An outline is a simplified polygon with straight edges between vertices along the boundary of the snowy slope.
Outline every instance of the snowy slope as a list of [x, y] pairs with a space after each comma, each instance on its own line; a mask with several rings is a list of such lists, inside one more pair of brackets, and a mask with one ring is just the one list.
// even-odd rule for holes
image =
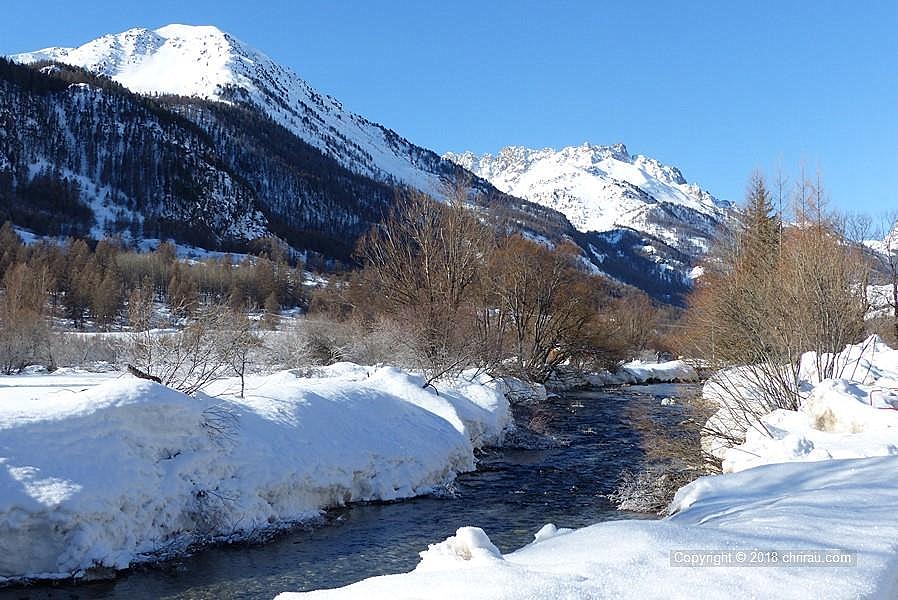
[[55, 47], [14, 55], [12, 59], [24, 63], [51, 60], [82, 67], [110, 77], [136, 93], [193, 96], [231, 102], [251, 102], [280, 124], [354, 172], [383, 181], [400, 181], [431, 193], [438, 193], [440, 175], [454, 167], [434, 153], [414, 145], [392, 131], [344, 109], [340, 101], [316, 91], [295, 73], [260, 52], [213, 26], [168, 25], [155, 30], [136, 28], [117, 34], [105, 35], [76, 48]]
[[725, 220], [730, 203], [718, 200], [694, 183], [688, 183], [678, 169], [642, 155], [630, 155], [623, 144], [600, 146], [586, 143], [557, 150], [549, 148], [537, 150], [513, 146], [506, 147], [496, 155], [488, 154], [478, 157], [469, 151], [462, 154], [448, 153], [444, 156], [490, 182], [500, 190], [557, 210], [564, 214], [578, 230], [603, 232], [621, 228], [630, 228], [657, 238], [678, 249], [692, 253], [705, 249], [716, 227]]

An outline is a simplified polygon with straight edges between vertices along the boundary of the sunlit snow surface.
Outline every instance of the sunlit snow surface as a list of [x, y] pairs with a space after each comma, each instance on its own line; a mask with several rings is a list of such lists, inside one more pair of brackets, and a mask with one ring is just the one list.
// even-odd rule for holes
[[[835, 356], [841, 379], [818, 380], [815, 355], [804, 355], [801, 365], [803, 401], [800, 411], [777, 410], [765, 418], [767, 433], [749, 428], [745, 443], [722, 451], [726, 475], [704, 477], [680, 489], [670, 508], [671, 516], [660, 521], [619, 521], [598, 524], [571, 532], [541, 531], [534, 543], [504, 556], [495, 551], [487, 535], [472, 524], [422, 553], [418, 567], [410, 573], [369, 579], [344, 588], [308, 593], [308, 598], [511, 598], [534, 599], [575, 598], [802, 598], [898, 598], [898, 411], [898, 353], [874, 337]], [[807, 564], [789, 556], [848, 556], [848, 564]], [[718, 566], [681, 566], [676, 557], [686, 554], [720, 561]], [[704, 387], [708, 400], [724, 401], [713, 380]], [[285, 593], [279, 599], [307, 597]]]
[[[673, 504], [677, 514], [662, 521], [617, 521], [598, 524], [568, 533], [541, 536], [540, 540], [508, 555], [497, 555], [482, 535], [465, 527], [453, 538], [424, 551], [419, 566], [412, 573], [372, 578], [341, 589], [279, 596], [280, 600], [307, 598], [409, 599], [413, 598], [520, 599], [596, 598], [607, 599], [783, 598], [787, 599], [894, 598], [898, 520], [894, 508], [898, 495], [894, 476], [898, 458], [877, 459], [766, 466], [736, 474], [702, 479], [682, 489]], [[856, 564], [847, 566], [776, 565], [772, 566], [672, 566], [671, 559], [675, 552], [727, 554], [762, 552], [776, 552], [780, 555], [814, 549], [838, 549], [856, 552]]]
[[425, 493], [449, 484], [457, 473], [474, 469], [474, 448], [499, 444], [512, 422], [502, 383], [478, 377], [440, 383], [438, 392], [423, 389], [421, 378], [390, 368], [368, 368], [342, 363], [308, 374], [289, 371], [248, 378], [246, 398], [237, 398], [237, 381], [223, 379], [193, 398], [155, 383], [116, 373], [93, 374], [80, 371], [0, 377], [0, 578], [65, 577], [95, 566], [119, 568], [206, 538], [244, 537], [318, 515], [323, 508], [364, 500], [393, 500]]

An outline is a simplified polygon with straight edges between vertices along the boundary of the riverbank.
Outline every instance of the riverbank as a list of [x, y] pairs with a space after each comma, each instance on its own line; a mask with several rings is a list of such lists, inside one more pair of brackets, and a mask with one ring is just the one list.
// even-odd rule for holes
[[391, 368], [370, 368], [344, 363], [306, 373], [288, 371], [246, 379], [246, 398], [237, 398], [237, 380], [219, 380], [206, 393], [190, 397], [155, 383], [113, 373], [88, 373], [78, 370], [0, 378], [0, 430], [4, 484], [0, 488], [0, 581], [82, 577], [97, 569], [118, 569], [172, 555], [203, 542], [246, 539], [316, 517], [323, 509], [361, 501], [388, 501], [430, 493], [451, 484], [458, 473], [473, 470], [475, 449], [498, 444], [513, 425], [504, 383], [483, 377], [459, 378], [425, 391], [419, 377]]
[[697, 383], [701, 378], [695, 368], [683, 360], [656, 362], [634, 360], [621, 365], [613, 372], [607, 370], [585, 373], [563, 366], [556, 368], [545, 385], [551, 391], [557, 393], [578, 389], [607, 387], [625, 385], [642, 385], [660, 383]]
[[[698, 385], [617, 386], [552, 396], [537, 404], [518, 404], [513, 407], [519, 428], [500, 448], [486, 448], [477, 453], [477, 470], [458, 474], [447, 493], [419, 496], [395, 502], [356, 503], [327, 511], [324, 519], [279, 533], [261, 543], [218, 544], [157, 564], [127, 570], [108, 580], [46, 583], [0, 591], [0, 598], [65, 598], [69, 600], [94, 600], [100, 598], [166, 598], [170, 600], [195, 600], [199, 598], [226, 598], [236, 600], [272, 598], [285, 590], [309, 590], [346, 585], [369, 577], [413, 570], [420, 551], [436, 540], [444, 539], [466, 523], [477, 523], [490, 533], [492, 542], [505, 553], [527, 544], [547, 520], [566, 528], [578, 528], [610, 520], [658, 517], [620, 511], [608, 494], [616, 490], [621, 474], [648, 459], [638, 424], [647, 416], [674, 429], [682, 426], [686, 400], [701, 392]], [[540, 424], [538, 437], [520, 435], [535, 413], [548, 415]], [[664, 405], [664, 398], [677, 399], [676, 404]]]
[[[894, 511], [898, 490], [894, 479], [898, 456], [864, 460], [828, 461], [814, 465], [792, 464], [770, 465], [730, 475], [701, 479], [681, 489], [672, 506], [675, 515], [660, 521], [618, 521], [602, 523], [568, 532], [547, 525], [531, 544], [515, 552], [500, 554], [480, 528], [462, 527], [456, 535], [423, 551], [418, 566], [410, 573], [369, 579], [341, 589], [278, 596], [279, 600], [364, 598], [368, 599], [455, 598], [478, 599], [512, 598], [552, 600], [562, 598], [688, 599], [695, 598], [780, 598], [784, 599], [893, 598], [897, 592], [895, 542], [898, 537], [898, 517]], [[848, 561], [833, 565], [807, 562], [816, 558]]]
[[[776, 410], [743, 432], [744, 442], [714, 445], [729, 474], [702, 478], [680, 489], [669, 509], [671, 516], [658, 522], [626, 521], [599, 524], [564, 533], [548, 525], [533, 542], [516, 552], [500, 553], [481, 529], [464, 526], [454, 536], [429, 547], [414, 570], [406, 574], [369, 579], [347, 587], [310, 593], [308, 598], [409, 598], [426, 597], [503, 598], [692, 598], [696, 597], [859, 598], [893, 598], [898, 596], [898, 485], [894, 476], [898, 465], [898, 422], [893, 411], [898, 407], [898, 354], [873, 337], [865, 343], [849, 347], [836, 357], [840, 378], [820, 381], [813, 367], [817, 357], [806, 355], [801, 364], [803, 402], [799, 411]], [[714, 379], [705, 384], [705, 398], [724, 403], [728, 397], [715, 392]], [[744, 386], [736, 402], [740, 409], [753, 402], [752, 391]], [[307, 596], [283, 593], [281, 600]], [[728, 422], [720, 412], [715, 422]]]

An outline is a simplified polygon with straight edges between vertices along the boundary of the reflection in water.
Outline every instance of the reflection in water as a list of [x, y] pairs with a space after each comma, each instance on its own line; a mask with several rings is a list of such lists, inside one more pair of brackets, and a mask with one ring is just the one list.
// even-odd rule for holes
[[480, 525], [504, 553], [530, 542], [534, 533], [548, 521], [560, 527], [580, 527], [601, 521], [624, 518], [648, 518], [644, 515], [617, 512], [603, 496], [613, 490], [622, 470], [636, 466], [643, 459], [638, 436], [627, 417], [634, 404], [673, 427], [680, 421], [677, 406], [661, 406], [661, 398], [693, 395], [697, 388], [689, 385], [657, 385], [582, 392], [552, 399], [537, 410], [521, 407], [516, 415], [520, 423], [534, 423], [555, 441], [550, 447], [536, 450], [509, 448], [482, 453], [476, 472], [459, 476], [453, 497], [425, 497], [395, 503], [358, 505], [330, 512], [327, 525], [293, 531], [259, 546], [242, 545], [214, 548], [153, 568], [142, 568], [112, 581], [81, 584], [0, 590], [0, 598], [61, 598], [70, 599], [113, 598], [271, 598], [279, 592], [342, 586], [367, 577], [410, 570], [418, 563], [418, 551], [451, 535], [462, 525]]

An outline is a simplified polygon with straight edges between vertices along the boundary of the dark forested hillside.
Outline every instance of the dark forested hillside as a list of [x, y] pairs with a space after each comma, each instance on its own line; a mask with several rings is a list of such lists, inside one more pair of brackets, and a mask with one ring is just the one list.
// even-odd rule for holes
[[[375, 180], [344, 168], [336, 158], [307, 143], [243, 100], [229, 103], [172, 96], [151, 97], [134, 94], [109, 79], [75, 67], [47, 62], [25, 66], [0, 59], [0, 222], [7, 220], [41, 235], [94, 237], [117, 235], [129, 240], [166, 238], [210, 249], [241, 250], [254, 239], [273, 234], [294, 248], [341, 260], [349, 259], [358, 238], [389, 211], [399, 187], [392, 182]], [[611, 276], [649, 291], [661, 300], [677, 302], [688, 284], [636, 252], [637, 240], [619, 247], [609, 238], [579, 234], [560, 212], [502, 193], [458, 166], [444, 160], [440, 177], [448, 184], [463, 180], [488, 218], [499, 226], [550, 241], [574, 240], [585, 250], [583, 255]], [[419, 159], [440, 160], [434, 153]]]
[[221, 161], [212, 138], [194, 123], [160, 107], [157, 102], [136, 96], [111, 82], [76, 69], [54, 65], [37, 65], [36, 70], [2, 61], [0, 65], [0, 208], [3, 216], [43, 234], [94, 234], [128, 233], [134, 237], [169, 237], [215, 247], [264, 232], [265, 222], [252, 191]]
[[[297, 249], [314, 250], [332, 258], [348, 258], [357, 238], [384, 215], [394, 199], [396, 187], [352, 172], [251, 107], [180, 97], [146, 97], [133, 94], [112, 81], [75, 67], [47, 63], [23, 66], [0, 59], [0, 221], [7, 219], [41, 234], [103, 237], [114, 233], [133, 238], [168, 238], [208, 248], [238, 248], [248, 241], [272, 232]], [[567, 222], [552, 212], [513, 198], [506, 210], [520, 226], [537, 230], [550, 225], [564, 232]], [[504, 198], [486, 183], [476, 179], [473, 184], [485, 191], [484, 205]], [[465, 176], [462, 168], [446, 163], [458, 173], [447, 173], [447, 179]]]

